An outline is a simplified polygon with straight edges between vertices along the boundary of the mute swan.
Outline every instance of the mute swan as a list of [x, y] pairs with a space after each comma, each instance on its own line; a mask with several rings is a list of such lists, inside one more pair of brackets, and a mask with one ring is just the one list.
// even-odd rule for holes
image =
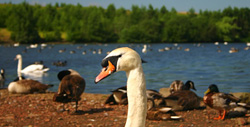
[[194, 82], [189, 80], [185, 83], [185, 86], [183, 82], [179, 80], [175, 80], [175, 82], [174, 80], [170, 86], [170, 93], [173, 93], [177, 91], [184, 90], [190, 90], [191, 89], [196, 90], [195, 85], [194, 87]]
[[146, 53], [147, 51], [147, 45], [145, 45], [147, 44], [143, 45], [142, 53]]
[[[204, 103], [210, 107], [219, 111], [219, 117], [213, 119], [219, 119], [224, 120], [226, 113], [229, 110], [236, 107], [237, 106], [237, 102], [241, 101], [240, 100], [240, 99], [235, 97], [231, 94], [227, 94], [225, 93], [219, 92], [217, 85], [213, 84], [209, 86], [208, 90], [204, 93], [206, 95], [203, 98]], [[230, 102], [235, 102], [236, 104], [236, 105], [230, 105]], [[222, 113], [223, 111], [223, 115], [221, 115]]]
[[20, 73], [28, 74], [33, 73], [43, 73], [49, 70], [50, 69], [41, 64], [32, 64], [23, 69], [22, 68], [22, 56], [19, 54], [17, 54], [15, 59], [18, 59], [18, 65], [17, 72], [18, 70], [18, 75], [20, 75]]
[[85, 80], [81, 77], [79, 73], [74, 70], [70, 69], [66, 70], [64, 70], [58, 73], [58, 79], [61, 81], [58, 88], [58, 92], [54, 94], [53, 101], [57, 102], [66, 103], [74, 101], [76, 102], [76, 105], [75, 112], [77, 112], [78, 101], [81, 99], [80, 97], [83, 92], [84, 92], [85, 86]]
[[37, 92], [42, 93], [44, 92], [49, 88], [54, 86], [52, 85], [43, 84], [37, 81], [30, 79], [23, 79], [21, 80], [15, 81], [10, 83], [8, 87], [8, 91], [11, 93], [15, 93], [24, 94]]
[[128, 111], [126, 123], [125, 127], [143, 127], [145, 126], [147, 110], [147, 102], [146, 87], [146, 83], [143, 71], [141, 58], [137, 52], [127, 47], [122, 47], [124, 48], [118, 48], [109, 53], [109, 55], [108, 55], [103, 59], [101, 64], [103, 68], [99, 75], [96, 77], [95, 82], [96, 83], [100, 82], [103, 79], [107, 77], [115, 72], [121, 71], [125, 71], [127, 76], [127, 85], [128, 107]]

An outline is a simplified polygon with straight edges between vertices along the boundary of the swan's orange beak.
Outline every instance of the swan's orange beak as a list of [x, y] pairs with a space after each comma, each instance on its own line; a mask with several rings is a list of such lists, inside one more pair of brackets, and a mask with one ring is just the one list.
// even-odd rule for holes
[[108, 66], [107, 67], [103, 67], [103, 68], [99, 75], [96, 77], [95, 82], [96, 83], [98, 83], [99, 82], [113, 73], [114, 73], [115, 69], [116, 70], [114, 65], [109, 61], [108, 62]]

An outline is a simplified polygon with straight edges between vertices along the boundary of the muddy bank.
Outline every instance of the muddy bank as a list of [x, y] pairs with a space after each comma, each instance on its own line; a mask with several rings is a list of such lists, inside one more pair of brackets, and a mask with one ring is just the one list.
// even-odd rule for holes
[[[76, 115], [71, 113], [74, 111], [74, 103], [68, 104], [64, 106], [69, 110], [61, 113], [59, 109], [60, 104], [52, 101], [53, 93], [35, 94], [28, 94], [24, 95], [18, 94], [9, 94], [6, 89], [0, 90], [1, 95], [0, 100], [0, 126], [40, 126], [60, 126], [93, 127], [101, 127], [105, 126], [110, 127], [119, 127], [124, 126], [126, 121], [127, 107], [126, 105], [111, 105], [113, 106], [103, 104], [109, 95], [103, 94], [97, 94], [85, 93], [82, 95], [82, 99], [79, 103], [79, 107], [80, 113]], [[241, 125], [249, 126], [250, 121], [250, 117], [228, 118], [224, 120], [225, 121], [209, 119], [218, 116], [217, 111], [208, 108], [206, 109], [175, 112], [183, 118], [180, 120], [169, 120], [165, 121], [147, 120], [146, 125], [147, 127], [170, 126], [194, 126], [198, 127], [211, 126], [243, 126]]]

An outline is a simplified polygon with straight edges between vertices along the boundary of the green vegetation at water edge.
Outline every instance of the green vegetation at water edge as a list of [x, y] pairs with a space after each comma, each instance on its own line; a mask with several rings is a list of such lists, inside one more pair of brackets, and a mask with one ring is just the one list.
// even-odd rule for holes
[[[236, 8], [228, 7], [223, 10], [213, 11], [208, 10], [204, 11], [200, 10], [197, 14], [192, 7], [188, 12], [180, 13], [173, 8], [169, 9], [164, 6], [160, 8], [153, 8], [152, 4], [147, 7], [134, 5], [128, 10], [121, 8], [116, 8], [112, 3], [105, 9], [101, 7], [93, 6], [84, 7], [80, 4], [74, 5], [62, 3], [58, 3], [54, 5], [48, 4], [45, 6], [37, 5], [31, 5], [26, 2], [19, 4], [0, 4], [0, 29], [7, 29], [10, 33], [10, 39], [16, 42], [25, 43], [50, 42], [55, 41], [82, 42], [91, 42], [134, 43], [153, 43], [176, 42], [212, 42], [217, 41], [240, 42], [250, 42], [250, 8]], [[5, 40], [0, 40], [0, 42]]]

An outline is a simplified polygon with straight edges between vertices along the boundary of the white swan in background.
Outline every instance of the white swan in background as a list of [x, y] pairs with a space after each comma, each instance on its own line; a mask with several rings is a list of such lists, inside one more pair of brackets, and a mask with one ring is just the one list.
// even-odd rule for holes
[[22, 75], [20, 74], [22, 73], [26, 74], [35, 73], [43, 73], [48, 71], [50, 69], [41, 64], [32, 64], [28, 66], [23, 69], [22, 68], [22, 56], [19, 54], [17, 54], [15, 59], [18, 59], [18, 66], [17, 68], [18, 76]]
[[141, 58], [137, 52], [127, 47], [122, 47], [124, 48], [119, 48], [114, 50], [102, 60], [102, 64], [103, 68], [99, 75], [96, 77], [95, 82], [96, 83], [107, 77], [115, 72], [120, 71], [125, 71], [127, 76], [127, 85], [128, 107], [128, 111], [126, 123], [125, 127], [143, 127], [145, 126], [147, 110], [147, 102], [146, 87], [146, 83], [143, 71]]
[[146, 53], [147, 51], [147, 45], [145, 45], [147, 44], [143, 45], [142, 53]]

